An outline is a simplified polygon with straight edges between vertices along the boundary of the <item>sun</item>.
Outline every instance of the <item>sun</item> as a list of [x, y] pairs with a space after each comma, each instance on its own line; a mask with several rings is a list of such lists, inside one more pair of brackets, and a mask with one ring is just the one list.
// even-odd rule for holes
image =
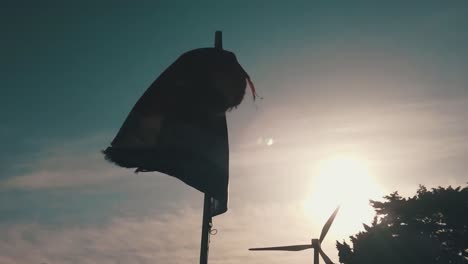
[[346, 237], [355, 233], [362, 228], [362, 223], [370, 223], [375, 213], [369, 203], [369, 199], [379, 199], [383, 193], [369, 169], [369, 162], [364, 158], [348, 154], [346, 155], [338, 155], [325, 159], [319, 163], [311, 178], [310, 186], [310, 196], [305, 198], [304, 205], [305, 214], [310, 217], [313, 222], [318, 221], [317, 225], [323, 224], [327, 219], [331, 212], [339, 205], [341, 206], [339, 214], [332, 226], [336, 233]]

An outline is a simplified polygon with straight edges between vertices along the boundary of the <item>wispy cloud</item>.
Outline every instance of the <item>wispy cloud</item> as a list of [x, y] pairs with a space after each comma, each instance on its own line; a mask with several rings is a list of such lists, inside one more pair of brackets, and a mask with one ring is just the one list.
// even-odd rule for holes
[[[80, 263], [88, 264], [95, 263], [113, 264], [120, 263], [168, 263], [194, 263], [198, 262], [201, 212], [191, 209], [184, 209], [172, 214], [161, 214], [146, 218], [116, 218], [109, 225], [81, 227], [73, 226], [57, 228], [46, 227], [38, 224], [15, 225], [0, 228], [0, 259], [2, 264], [57, 263], [65, 264]], [[282, 263], [294, 261], [305, 262], [311, 257], [311, 252], [295, 254], [255, 254], [246, 250], [250, 247], [280, 243], [306, 243], [310, 242], [306, 231], [311, 231], [310, 223], [303, 221], [297, 207], [277, 204], [258, 208], [247, 206], [239, 210], [214, 219], [215, 228], [219, 228], [219, 233], [211, 238], [210, 258], [213, 263], [236, 263], [241, 260], [245, 263]], [[333, 258], [335, 253], [333, 249], [334, 240], [330, 240], [325, 248]]]
[[0, 182], [0, 188], [7, 189], [15, 188], [18, 189], [36, 189], [59, 188], [90, 185], [91, 184], [98, 184], [127, 175], [132, 174], [131, 170], [124, 170], [106, 161], [100, 151], [105, 145], [106, 141], [102, 135], [95, 135], [84, 138], [72, 139], [67, 142], [56, 142], [52, 143], [47, 147], [41, 150], [34, 160], [25, 161], [17, 166], [23, 166], [27, 172], [10, 177]]

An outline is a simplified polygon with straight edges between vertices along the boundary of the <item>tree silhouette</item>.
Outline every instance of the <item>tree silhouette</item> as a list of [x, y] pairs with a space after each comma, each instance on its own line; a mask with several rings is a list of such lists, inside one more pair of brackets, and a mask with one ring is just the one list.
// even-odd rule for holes
[[340, 262], [346, 264], [366, 264], [370, 263], [393, 264], [404, 264], [408, 263], [415, 264], [423, 263], [428, 264], [436, 263], [450, 264], [468, 263], [468, 187], [446, 188], [440, 187], [429, 190], [421, 184], [416, 194], [411, 198], [403, 198], [396, 192], [384, 197], [385, 202], [369, 201], [377, 213], [371, 225], [364, 225], [364, 231], [350, 237], [352, 246], [345, 242], [337, 242]]

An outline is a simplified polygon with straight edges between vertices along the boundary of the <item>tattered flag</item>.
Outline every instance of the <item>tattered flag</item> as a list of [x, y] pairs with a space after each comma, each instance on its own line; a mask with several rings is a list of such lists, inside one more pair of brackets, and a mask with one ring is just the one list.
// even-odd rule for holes
[[229, 170], [229, 156], [228, 135], [225, 112], [240, 104], [244, 96], [247, 82], [251, 88], [254, 98], [256, 97], [255, 89], [248, 75], [240, 65], [232, 52], [214, 48], [203, 48], [190, 51], [182, 55], [156, 79], [134, 106], [110, 146], [103, 152], [107, 160], [126, 168], [136, 168], [136, 172], [158, 171], [176, 177], [191, 186], [207, 194], [214, 199], [212, 206], [212, 216], [224, 213], [227, 209]]

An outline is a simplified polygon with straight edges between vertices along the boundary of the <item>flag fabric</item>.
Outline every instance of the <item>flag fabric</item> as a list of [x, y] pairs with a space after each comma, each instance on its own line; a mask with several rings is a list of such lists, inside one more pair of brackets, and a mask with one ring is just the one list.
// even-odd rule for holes
[[[247, 82], [250, 83], [250, 78], [240, 65], [233, 53], [215, 48], [204, 48], [190, 51], [182, 55], [157, 78], [136, 103], [109, 147], [103, 151], [106, 159], [122, 167], [129, 168], [136, 168], [136, 172], [158, 171], [177, 178], [200, 191], [212, 197], [212, 216], [227, 212], [229, 172], [229, 156], [228, 133], [225, 112], [237, 106], [243, 99]], [[255, 99], [254, 89], [251, 85], [252, 91]]]

